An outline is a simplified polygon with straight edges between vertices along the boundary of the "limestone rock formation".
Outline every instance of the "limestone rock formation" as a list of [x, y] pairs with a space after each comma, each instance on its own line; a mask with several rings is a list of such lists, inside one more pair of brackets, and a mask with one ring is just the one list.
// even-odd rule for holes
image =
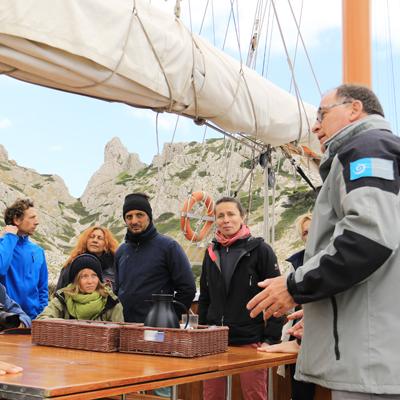
[[118, 182], [122, 182], [129, 179], [146, 165], [140, 161], [138, 154], [130, 154], [121, 142], [119, 138], [115, 137], [105, 146], [104, 157], [104, 162], [97, 172], [93, 175], [89, 181], [86, 189], [81, 198], [83, 206], [89, 210], [104, 206], [106, 198], [118, 195], [119, 188], [115, 186]]
[[[59, 269], [65, 260], [79, 233], [89, 226], [99, 224], [108, 227], [121, 242], [126, 231], [121, 213], [123, 200], [126, 194], [137, 191], [148, 193], [152, 201], [154, 221], [159, 231], [175, 238], [182, 244], [193, 264], [201, 262], [206, 243], [192, 244], [186, 240], [180, 230], [179, 222], [181, 209], [184, 201], [191, 192], [204, 189], [215, 199], [238, 191], [238, 197], [246, 207], [250, 207], [248, 223], [254, 235], [261, 235], [266, 227], [264, 222], [264, 170], [258, 165], [251, 171], [253, 161], [257, 165], [257, 157], [242, 144], [222, 139], [209, 139], [203, 145], [198, 142], [166, 144], [161, 154], [155, 157], [149, 166], [141, 162], [138, 155], [129, 153], [118, 138], [113, 138], [105, 147], [103, 165], [92, 176], [81, 198], [77, 199], [71, 196], [62, 179], [55, 175], [45, 175], [18, 165], [8, 158], [7, 151], [0, 145], [0, 212], [18, 197], [31, 197], [39, 211], [41, 223], [33, 238], [45, 248], [52, 282], [56, 279]], [[276, 171], [275, 201], [270, 190], [269, 200], [270, 220], [269, 227], [275, 226], [275, 248], [283, 267], [285, 258], [301, 245], [294, 232], [293, 223], [297, 216], [311, 208], [314, 198], [306, 184], [293, 174], [293, 167], [274, 152], [273, 161]], [[311, 172], [314, 183], [318, 178]], [[201, 212], [195, 207], [194, 213]]]

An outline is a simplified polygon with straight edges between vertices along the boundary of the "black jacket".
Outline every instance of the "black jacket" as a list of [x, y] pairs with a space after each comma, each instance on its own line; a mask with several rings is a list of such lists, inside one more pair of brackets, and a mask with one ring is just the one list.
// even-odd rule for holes
[[[256, 284], [260, 281], [280, 275], [276, 257], [270, 246], [265, 243], [263, 238], [249, 238], [236, 241], [230, 248], [222, 247], [216, 241], [212, 244], [214, 252], [217, 257], [216, 262], [212, 261], [207, 250], [203, 261], [202, 272], [200, 280], [199, 317], [200, 324], [215, 325], [227, 325], [229, 329], [229, 344], [247, 344], [261, 342], [272, 344], [280, 341], [283, 323], [283, 319], [272, 317], [265, 323], [261, 314], [255, 318], [251, 318], [246, 307], [247, 302], [254, 296], [262, 290]], [[233, 267], [233, 271], [227, 290], [224, 278], [220, 268], [221, 252], [234, 249], [238, 257]]]
[[[115, 288], [115, 274], [114, 259], [114, 255], [110, 253], [104, 253], [98, 257], [101, 263], [102, 268], [103, 280], [104, 283], [108, 283], [111, 287], [114, 292]], [[56, 291], [67, 286], [69, 283], [69, 271], [70, 265], [68, 265], [61, 269], [58, 281], [56, 287]], [[87, 252], [89, 254], [93, 253]]]

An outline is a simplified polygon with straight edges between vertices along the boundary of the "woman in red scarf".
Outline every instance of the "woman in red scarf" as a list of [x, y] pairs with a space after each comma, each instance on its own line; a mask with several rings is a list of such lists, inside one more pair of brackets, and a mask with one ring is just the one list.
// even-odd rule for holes
[[[276, 257], [270, 246], [266, 244], [262, 238], [256, 238], [252, 237], [249, 229], [244, 222], [245, 213], [239, 201], [230, 197], [224, 197], [216, 202], [215, 213], [217, 230], [212, 243], [207, 250], [203, 261], [200, 285], [199, 310], [199, 323], [209, 325], [225, 325], [229, 327], [229, 345], [233, 345], [250, 347], [249, 351], [256, 351], [257, 347], [264, 346], [280, 342], [283, 319], [270, 318], [266, 325], [261, 314], [256, 318], [251, 318], [246, 307], [247, 302], [261, 290], [256, 283], [267, 278], [275, 277], [280, 275]], [[267, 370], [263, 369], [240, 374], [242, 392], [244, 400], [267, 400]], [[204, 381], [204, 400], [225, 400], [225, 378]]]

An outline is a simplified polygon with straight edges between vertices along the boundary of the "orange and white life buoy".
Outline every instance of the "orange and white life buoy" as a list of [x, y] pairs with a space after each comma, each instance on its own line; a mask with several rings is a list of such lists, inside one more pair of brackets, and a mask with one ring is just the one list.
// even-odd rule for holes
[[[191, 194], [185, 201], [181, 211], [181, 222], [180, 220], [181, 229], [188, 240], [195, 242], [201, 241], [208, 233], [212, 226], [214, 221], [214, 204], [213, 200], [210, 195], [203, 191], [196, 191]], [[204, 203], [205, 211], [205, 215], [199, 217], [191, 213], [190, 212], [195, 204], [200, 202]], [[204, 223], [198, 232], [193, 232], [190, 224], [190, 218], [194, 218], [201, 219]]]

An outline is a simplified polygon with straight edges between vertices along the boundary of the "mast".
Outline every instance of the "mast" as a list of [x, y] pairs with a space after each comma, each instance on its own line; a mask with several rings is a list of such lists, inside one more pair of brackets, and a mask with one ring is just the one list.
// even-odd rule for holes
[[343, 8], [343, 83], [353, 83], [362, 84], [371, 88], [371, 50], [370, 27], [370, 0], [342, 0]]

